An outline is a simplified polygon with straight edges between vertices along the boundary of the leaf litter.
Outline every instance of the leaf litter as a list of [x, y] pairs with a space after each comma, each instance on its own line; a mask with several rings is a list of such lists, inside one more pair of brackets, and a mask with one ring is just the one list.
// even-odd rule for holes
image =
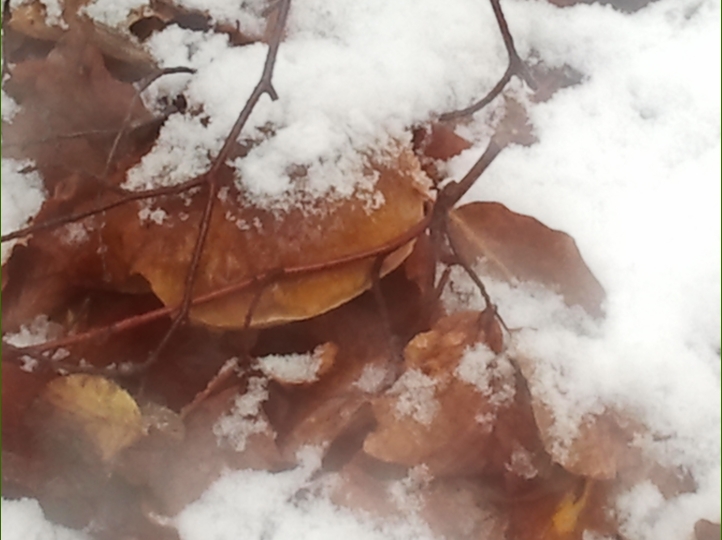
[[[441, 10], [430, 3], [419, 7], [425, 16], [396, 27], [394, 54], [375, 56], [392, 27], [366, 23], [379, 15], [359, 6], [318, 7], [300, 2], [281, 45], [277, 81], [279, 102], [261, 102], [218, 180], [223, 184], [195, 291], [202, 294], [247, 278], [249, 287], [190, 311], [191, 320], [210, 331], [184, 329], [172, 366], [158, 364], [141, 384], [125, 389], [101, 375], [78, 374], [55, 377], [43, 371], [49, 359], [28, 342], [25, 356], [38, 366], [30, 372], [16, 372], [13, 363], [3, 361], [3, 402], [11, 401], [3, 432], [13, 441], [2, 460], [18, 464], [2, 478], [12, 497], [34, 496], [53, 520], [102, 538], [126, 535], [193, 538], [206, 532], [208, 516], [246, 490], [248, 499], [226, 525], [254, 537], [283, 536], [297, 525], [309, 532], [322, 520], [337, 534], [392, 537], [588, 538], [618, 534], [645, 537], [662, 526], [646, 513], [687, 496], [704, 500], [705, 468], [674, 455], [689, 435], [684, 434], [668, 448], [659, 442], [661, 423], [606, 379], [584, 378], [581, 365], [597, 369], [606, 349], [597, 350], [608, 300], [571, 237], [494, 202], [470, 203], [450, 212], [446, 227], [457, 258], [437, 303], [433, 288], [437, 252], [424, 235], [382, 253], [294, 277], [287, 271], [345, 257], [397, 237], [421, 219], [437, 184], [473, 146], [433, 117], [477, 97], [494, 75], [469, 76], [469, 55], [449, 56], [448, 51], [474, 44], [479, 64], [502, 67], [494, 44], [457, 20], [482, 13], [461, 1]], [[42, 46], [21, 21], [29, 12], [14, 6], [13, 66], [4, 86], [17, 105], [12, 117], [4, 115], [4, 147], [13, 188], [26, 181], [34, 195], [12, 206], [22, 213], [2, 233], [24, 226], [38, 211], [37, 223], [111, 202], [118, 188], [158, 187], [193, 179], [205, 171], [244, 100], [223, 97], [248, 95], [255, 78], [238, 79], [228, 74], [259, 71], [263, 44], [229, 48], [232, 39], [262, 40], [264, 10], [171, 5], [144, 13], [155, 21], [146, 46], [134, 44], [121, 54], [99, 20], [133, 34], [132, 11], [114, 12], [94, 1], [76, 15], [51, 3], [27, 3], [43, 20]], [[197, 189], [107, 211], [55, 231], [32, 233], [3, 258], [4, 328], [25, 329], [39, 316], [48, 316], [71, 337], [93, 329], [99, 320], [115, 321], [146, 312], [148, 301], [173, 306], [182, 301], [194, 234], [204, 209]], [[531, 104], [513, 83], [497, 114], [496, 140], [528, 145], [543, 140], [544, 133], [529, 134]], [[82, 367], [92, 372], [132, 349], [110, 331], [97, 343], [78, 341]], [[169, 76], [147, 90], [142, 104], [132, 83], [146, 75], [151, 63], [126, 51], [150, 51], [161, 65], [183, 64], [198, 69], [197, 76]], [[677, 514], [676, 531], [704, 539], [720, 517], [703, 505]], [[135, 362], [166, 333], [168, 325], [161, 321], [136, 331]], [[405, 54], [407, 46], [445, 21], [464, 32], [440, 34], [423, 56]], [[427, 88], [421, 93], [397, 76], [396, 65], [423, 73]], [[4, 335], [6, 358], [23, 357], [23, 346]], [[493, 305], [458, 265], [479, 272]], [[541, 86], [551, 99], [560, 72], [551, 70]], [[338, 93], [350, 75], [369, 82]], [[341, 505], [370, 512], [362, 517], [330, 505], [329, 498]], [[227, 378], [215, 375], [230, 356], [235, 358]], [[343, 51], [364, 45], [363, 54], [345, 58]], [[66, 369], [55, 347], [56, 371]], [[444, 85], [454, 87], [453, 98], [442, 93]], [[191, 12], [202, 31], [187, 24]], [[36, 515], [37, 507], [11, 510]]]

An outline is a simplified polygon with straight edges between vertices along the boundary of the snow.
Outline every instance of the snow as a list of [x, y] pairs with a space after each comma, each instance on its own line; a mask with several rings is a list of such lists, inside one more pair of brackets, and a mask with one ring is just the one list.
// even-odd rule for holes
[[90, 540], [90, 537], [80, 532], [56, 525], [47, 521], [38, 502], [30, 499], [12, 500], [2, 499], [1, 506], [2, 520], [0, 520], [0, 535], [3, 539], [12, 540]]
[[363, 392], [372, 393], [378, 391], [381, 387], [387, 375], [387, 370], [382, 367], [372, 364], [370, 364], [365, 366], [357, 381], [355, 381], [354, 386]]
[[264, 356], [257, 359], [258, 364], [263, 373], [272, 378], [287, 383], [295, 383], [312, 382], [318, 379], [318, 371], [321, 366], [321, 357], [322, 351], [320, 348], [311, 353], [305, 354], [271, 355]]
[[422, 425], [430, 425], [440, 406], [435, 398], [437, 381], [417, 369], [407, 369], [399, 378], [389, 390], [388, 394], [396, 396], [394, 414], [399, 418], [410, 417]]
[[[2, 159], [1, 182], [2, 197], [0, 198], [1, 204], [1, 226], [2, 234], [6, 234], [25, 226], [29, 221], [39, 210], [45, 198], [45, 193], [40, 175], [35, 172], [23, 172], [30, 167], [31, 163], [8, 159]], [[3, 264], [8, 260], [16, 241], [2, 243], [1, 259]]]
[[2, 89], [1, 92], [1, 100], [0, 107], [2, 114], [2, 121], [10, 123], [12, 119], [19, 109], [19, 105]]
[[[536, 368], [532, 386], [554, 410], [558, 438], [570, 438], [585, 415], [613, 405], [636, 414], [651, 432], [639, 443], [663, 463], [689, 470], [699, 490], [665, 500], [652, 484], [638, 484], [616, 502], [625, 535], [642, 540], [683, 539], [698, 518], [720, 521], [720, 301], [720, 154], [720, 3], [716, 0], [660, 0], [631, 16], [596, 4], [560, 9], [540, 0], [502, 0], [521, 57], [536, 56], [551, 66], [570, 65], [584, 76], [581, 84], [560, 91], [544, 104], [527, 104], [539, 143], [504, 150], [465, 199], [495, 201], [573, 235], [588, 265], [607, 291], [606, 319], [594, 322], [578, 309], [568, 309], [559, 297], [532, 284], [516, 288], [491, 280], [485, 283], [506, 322], [515, 332], [514, 353], [534, 357]], [[298, 194], [288, 174], [289, 165], [307, 165], [310, 175], [306, 188], [313, 197], [342, 196], [372, 185], [374, 179], [361, 173], [370, 155], [384, 153], [394, 140], [408, 140], [407, 127], [473, 101], [491, 87], [506, 68], [505, 52], [488, 3], [471, 0], [336, 0], [294, 0], [273, 80], [280, 100], [261, 99], [241, 137], [259, 137], [261, 128], [273, 124], [274, 136], [254, 147], [247, 158], [235, 164], [240, 185], [258, 201], [283, 207]], [[153, 151], [128, 175], [127, 186], [138, 189], [186, 180], [205, 171], [258, 79], [266, 52], [265, 45], [229, 48], [227, 37], [170, 27], [151, 39], [149, 48], [163, 66], [194, 66], [197, 74], [163, 77], [145, 93], [147, 104], [182, 90], [188, 99], [188, 113], [170, 116]], [[429, 535], [411, 522], [382, 528], [333, 506], [323, 493], [294, 498], [318, 465], [310, 457], [303, 467], [277, 474], [246, 471], [229, 472], [175, 519], [183, 540], [242, 538], [423, 538]], [[43, 202], [41, 179], [34, 173], [20, 173], [26, 164], [2, 160], [2, 232], [23, 226]], [[34, 538], [29, 530], [51, 531], [33, 501], [2, 502], [4, 538]], [[433, 387], [423, 383], [423, 374], [410, 372], [392, 390], [408, 397], [404, 412], [427, 422], [434, 416]], [[254, 428], [265, 387], [260, 383], [220, 433], [241, 445]], [[465, 131], [479, 136], [476, 145], [449, 163], [448, 174], [459, 179], [484, 149], [488, 111], [482, 111]], [[208, 9], [218, 21], [240, 20], [251, 29], [262, 7], [256, 3], [234, 6], [220, 0]], [[461, 276], [456, 274], [446, 303], [481, 302]], [[526, 101], [524, 87], [516, 80], [511, 86], [517, 98]], [[57, 528], [42, 538], [75, 534]], [[509, 467], [523, 466], [522, 453]]]
[[176, 522], [181, 538], [186, 539], [224, 540], [234, 538], [280, 540], [329, 540], [338, 538], [380, 540], [403, 540], [408, 539], [429, 540], [433, 537], [424, 526], [414, 520], [378, 525], [367, 518], [355, 516], [349, 510], [341, 510], [334, 506], [323, 493], [298, 496], [308, 484], [312, 474], [320, 465], [320, 453], [317, 449], [307, 448], [301, 450], [302, 465], [293, 470], [275, 474], [265, 472], [237, 471], [227, 474], [177, 516]]
[[220, 444], [226, 442], [238, 452], [242, 452], [245, 448], [249, 437], [254, 434], [266, 433], [272, 436], [273, 432], [271, 427], [262, 414], [261, 405], [268, 398], [267, 379], [260, 377], [251, 377], [248, 382], [248, 387], [244, 394], [236, 396], [233, 406], [229, 412], [218, 419], [212, 429]]
[[[490, 7], [484, 3], [456, 0], [441, 4], [434, 1], [325, 2], [310, 0], [292, 4], [286, 38], [279, 52], [272, 83], [282, 98], [275, 102], [263, 97], [253, 112], [242, 137], [260, 138], [260, 129], [272, 126], [275, 132], [235, 164], [240, 186], [252, 197], [270, 206], [282, 208], [298, 197], [298, 183], [291, 182], [291, 167], [305, 166], [309, 170], [303, 193], [310, 197], [349, 196], [356, 189], [370, 189], [376, 178], [363, 170], [371, 156], [382, 161], [395, 140], [409, 140], [408, 126], [468, 103], [494, 84], [505, 68], [501, 39], [496, 32], [478, 32], [478, 28], [494, 24]], [[199, 71], [195, 77], [178, 77], [152, 89], [147, 98], [152, 101], [164, 92], [184, 90], [190, 112], [172, 116], [162, 130], [156, 146], [129, 175], [126, 184], [132, 190], [188, 180], [207, 169], [210, 155], [216, 154], [259, 77], [267, 50], [266, 46], [229, 47], [227, 36], [209, 36], [171, 26], [151, 39], [150, 48], [162, 66], [190, 65]]]
[[507, 404], [513, 400], [516, 390], [514, 386], [514, 368], [506, 357], [496, 355], [485, 344], [481, 343], [467, 349], [455, 371], [455, 375], [461, 380], [472, 385], [483, 395], [490, 398], [490, 403], [495, 406], [500, 406]]

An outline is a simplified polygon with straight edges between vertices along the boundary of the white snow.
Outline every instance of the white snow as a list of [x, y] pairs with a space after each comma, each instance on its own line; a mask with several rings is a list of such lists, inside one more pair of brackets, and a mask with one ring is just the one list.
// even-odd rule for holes
[[[38, 212], [46, 196], [40, 175], [36, 172], [23, 172], [31, 166], [29, 161], [21, 162], [9, 159], [2, 159], [1, 182], [2, 197], [0, 197], [1, 205], [0, 214], [2, 218], [1, 225], [2, 234], [7, 234], [28, 224], [29, 220]], [[1, 259], [3, 266], [11, 254], [13, 247], [18, 241], [11, 241], [2, 243]]]
[[12, 119], [19, 109], [19, 105], [3, 90], [1, 92], [1, 97], [0, 108], [2, 116], [2, 121], [10, 123]]
[[262, 414], [261, 405], [268, 398], [267, 379], [260, 377], [251, 377], [248, 382], [248, 387], [243, 394], [236, 396], [233, 406], [229, 412], [218, 419], [213, 427], [213, 432], [217, 437], [219, 444], [226, 443], [240, 453], [244, 450], [250, 435], [264, 433], [273, 434], [272, 428]]
[[[299, 185], [289, 178], [290, 167], [307, 166], [309, 179], [302, 185], [305, 197], [347, 196], [357, 188], [370, 188], [376, 179], [363, 170], [371, 154], [381, 160], [393, 140], [408, 140], [408, 126], [467, 103], [491, 87], [506, 67], [499, 32], [478, 30], [494, 27], [492, 11], [487, 3], [462, 0], [440, 3], [431, 0], [413, 1], [328, 2], [308, 0], [292, 3], [286, 38], [280, 49], [272, 81], [281, 99], [273, 103], [264, 96], [253, 112], [242, 137], [260, 138], [260, 128], [272, 126], [275, 132], [236, 163], [239, 183], [249, 195], [276, 207], [289, 203], [289, 190], [297, 196]], [[162, 66], [189, 65], [199, 70], [195, 77], [178, 77], [149, 92], [151, 102], [160, 93], [184, 88], [190, 112], [172, 116], [163, 128], [157, 145], [129, 175], [126, 186], [136, 189], [186, 180], [207, 169], [210, 156], [216, 153], [257, 81], [266, 55], [267, 46], [229, 47], [226, 36], [209, 36], [172, 26], [151, 39], [150, 48]]]
[[[533, 384], [555, 412], [558, 437], [570, 437], [585, 414], [614, 405], [640, 417], [654, 436], [640, 442], [662, 462], [688, 469], [699, 486], [697, 492], [665, 500], [652, 484], [639, 485], [616, 501], [625, 534], [640, 540], [683, 539], [698, 518], [720, 521], [720, 326], [721, 320], [720, 221], [720, 4], [718, 0], [661, 0], [630, 16], [596, 4], [559, 9], [541, 0], [501, 0], [522, 57], [533, 54], [550, 66], [569, 65], [583, 74], [582, 84], [562, 90], [546, 103], [527, 106], [539, 142], [530, 148], [506, 148], [465, 199], [497, 201], [573, 236], [589, 266], [607, 291], [606, 319], [595, 323], [578, 310], [566, 308], [560, 298], [532, 284], [515, 289], [492, 280], [486, 284], [509, 327], [518, 328], [513, 352], [534, 357], [537, 368]], [[407, 139], [406, 127], [475, 100], [493, 85], [506, 67], [505, 53], [488, 3], [476, 0], [294, 0], [273, 80], [280, 100], [261, 99], [241, 137], [259, 137], [261, 128], [272, 124], [276, 132], [237, 163], [238, 181], [256, 200], [286, 205], [297, 189], [287, 173], [290, 165], [308, 166], [310, 196], [343, 195], [373, 183], [372, 176], [349, 181], [363, 166], [373, 149], [382, 149], [395, 139]], [[186, 65], [198, 69], [198, 74], [164, 77], [145, 94], [147, 103], [182, 90], [189, 101], [189, 113], [170, 116], [153, 151], [130, 173], [126, 184], [134, 189], [184, 181], [205, 171], [259, 77], [266, 52], [265, 45], [230, 48], [226, 37], [170, 27], [151, 39], [149, 48], [163, 66]], [[323, 495], [292, 496], [307, 483], [314, 464], [279, 474], [244, 471], [228, 473], [176, 519], [183, 540], [234, 538], [335, 538], [343, 534], [350, 540], [424, 537], [411, 525], [386, 531], [331, 505]], [[2, 160], [2, 233], [24, 225], [40, 206], [44, 196], [38, 175], [19, 173], [24, 164]], [[474, 147], [453, 160], [447, 170], [459, 179], [483, 151], [486, 111], [463, 131], [480, 135]], [[3, 534], [10, 520], [37, 520], [37, 528], [49, 527], [32, 502], [3, 503]], [[220, 0], [206, 9], [218, 20], [242, 19], [233, 6]], [[241, 403], [240, 425], [256, 422], [260, 392], [253, 403]], [[428, 421], [434, 415], [409, 397], [407, 412]], [[262, 9], [254, 2], [244, 13], [250, 26]], [[433, 389], [418, 378], [415, 392], [432, 393], [426, 404], [433, 403]], [[516, 81], [511, 86], [523, 101], [525, 89]], [[8, 538], [34, 538], [26, 534], [8, 532]], [[464, 290], [463, 279], [457, 278], [453, 287]]]
[[354, 386], [363, 392], [372, 393], [377, 391], [380, 389], [387, 374], [387, 370], [379, 365], [370, 364], [365, 366], [357, 381], [354, 382]]
[[478, 392], [489, 398], [492, 405], [499, 406], [510, 403], [516, 392], [514, 385], [514, 369], [508, 359], [502, 355], [498, 356], [482, 342], [468, 348], [461, 359], [455, 371], [455, 375], [461, 380], [474, 386]]
[[90, 540], [90, 537], [83, 533], [60, 526], [47, 521], [38, 502], [30, 499], [12, 500], [2, 499], [1, 506], [2, 519], [0, 521], [0, 535], [5, 540]]
[[257, 359], [258, 364], [263, 373], [272, 378], [288, 383], [295, 383], [312, 382], [318, 379], [318, 371], [321, 366], [321, 349], [311, 353], [303, 354], [269, 355]]
[[92, 0], [80, 8], [80, 13], [99, 23], [112, 27], [121, 28], [126, 22], [133, 11], [141, 11], [143, 7], [147, 6], [148, 2], [144, 0]]
[[404, 540], [408, 539], [429, 540], [433, 537], [424, 526], [413, 520], [403, 522], [376, 524], [370, 519], [353, 515], [350, 511], [336, 508], [323, 493], [307, 492], [305, 496], [297, 494], [308, 486], [310, 477], [320, 464], [320, 453], [311, 447], [302, 450], [302, 465], [293, 470], [276, 474], [264, 472], [240, 471], [231, 472], [218, 481], [202, 495], [200, 499], [186, 508], [175, 520], [182, 539], [224, 540], [234, 538], [280, 540], [331, 540], [339, 538], [373, 540]]
[[389, 390], [388, 393], [395, 396], [395, 415], [399, 418], [410, 417], [422, 425], [430, 425], [439, 408], [439, 404], [435, 397], [437, 381], [417, 369], [407, 369], [399, 378]]

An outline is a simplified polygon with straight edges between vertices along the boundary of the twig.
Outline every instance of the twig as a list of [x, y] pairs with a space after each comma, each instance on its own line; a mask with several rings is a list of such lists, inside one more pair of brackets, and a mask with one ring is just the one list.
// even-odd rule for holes
[[136, 90], [136, 92], [128, 107], [127, 112], [120, 129], [115, 137], [108, 155], [102, 177], [104, 181], [107, 177], [111, 164], [121, 140], [127, 131], [135, 106], [139, 103], [142, 92], [148, 88], [153, 83], [161, 77], [166, 75], [183, 73], [190, 74], [195, 73], [195, 69], [184, 67], [175, 67], [171, 68], [163, 68], [141, 80]]
[[22, 237], [45, 230], [57, 228], [63, 225], [81, 220], [96, 215], [100, 214], [106, 211], [126, 204], [130, 202], [180, 193], [201, 185], [206, 181], [201, 177], [176, 185], [135, 192], [128, 192], [120, 198], [114, 201], [100, 204], [84, 211], [78, 212], [43, 222], [34, 224], [1, 236], [0, 241], [4, 242]]
[[[335, 268], [374, 257], [385, 256], [411, 241], [428, 228], [431, 220], [431, 211], [426, 217], [402, 234], [379, 246], [332, 260], [302, 266], [271, 270], [191, 299], [191, 306], [201, 305], [260, 284], [264, 287], [284, 277], [292, 277]], [[127, 318], [109, 325], [92, 329], [78, 334], [16, 349], [19, 354], [35, 354], [73, 346], [90, 340], [104, 338], [120, 333], [168, 316], [173, 316], [179, 310], [179, 306], [168, 306]], [[112, 373], [112, 375], [122, 376], [128, 374], [134, 375], [141, 371], [133, 369], [132, 371], [124, 370]], [[247, 312], [246, 321], [249, 316], [251, 312]]]
[[509, 60], [508, 66], [503, 76], [497, 83], [481, 100], [466, 108], [441, 115], [440, 120], [446, 121], [470, 115], [482, 109], [501, 93], [513, 76], [517, 76], [524, 80], [531, 89], [535, 90], [537, 86], [528, 69], [516, 50], [513, 39], [500, 4], [500, 0], [490, 0], [494, 14], [502, 36], [507, 52]]
[[224, 164], [232, 148], [256, 105], [262, 96], [267, 93], [273, 101], [278, 100], [278, 95], [272, 83], [272, 78], [278, 51], [290, 6], [290, 0], [282, 0], [278, 6], [278, 15], [271, 39], [262, 74], [259, 81], [247, 101], [233, 126], [220, 151], [214, 160], [210, 169], [204, 176], [209, 185], [208, 198], [201, 219], [200, 226], [185, 279], [184, 297], [170, 327], [156, 348], [143, 365], [144, 370], [157, 362], [161, 353], [176, 331], [185, 321], [189, 313], [193, 297], [193, 288], [198, 272], [201, 257], [204, 250], [217, 197], [218, 189], [217, 173]]

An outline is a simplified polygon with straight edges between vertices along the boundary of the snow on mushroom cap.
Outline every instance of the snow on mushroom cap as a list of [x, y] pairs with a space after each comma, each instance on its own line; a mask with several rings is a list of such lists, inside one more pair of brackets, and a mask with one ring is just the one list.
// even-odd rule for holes
[[[501, 40], [496, 32], [478, 32], [479, 28], [495, 26], [490, 6], [458, 0], [447, 2], [323, 2], [311, 0], [293, 2], [286, 37], [280, 47], [272, 81], [280, 100], [260, 99], [241, 137], [262, 140], [244, 158], [233, 163], [241, 189], [268, 205], [285, 205], [302, 189], [313, 197], [328, 196], [346, 197], [353, 194], [358, 182], [374, 184], [365, 169], [368, 158], [388, 147], [395, 140], [409, 141], [408, 126], [467, 103], [491, 87], [505, 68]], [[267, 48], [263, 43], [231, 48], [226, 37], [170, 27], [150, 39], [149, 48], [162, 66], [186, 65], [199, 69], [195, 75], [169, 77], [147, 93], [148, 101], [182, 90], [188, 101], [188, 112], [169, 117], [153, 150], [129, 173], [126, 186], [132, 189], [182, 182], [207, 170], [210, 155], [216, 154], [261, 73]], [[301, 189], [292, 182], [290, 168], [303, 167], [309, 174]], [[422, 55], [417, 50], [421, 42], [426, 44]]]

